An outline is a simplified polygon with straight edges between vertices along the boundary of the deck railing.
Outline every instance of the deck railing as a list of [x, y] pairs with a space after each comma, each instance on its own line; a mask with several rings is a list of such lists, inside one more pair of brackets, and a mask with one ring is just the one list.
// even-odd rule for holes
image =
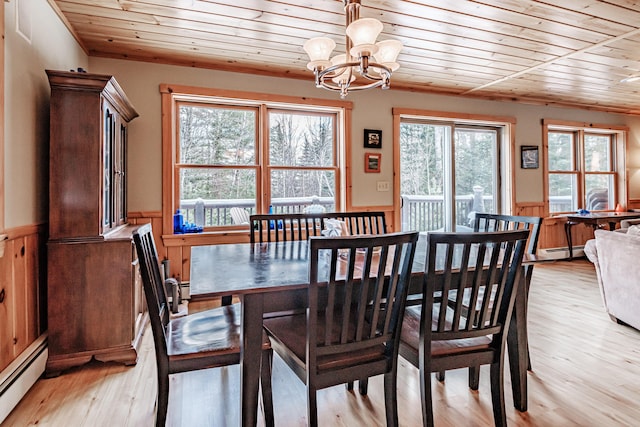
[[[402, 202], [401, 217], [403, 230], [410, 230], [429, 231], [443, 229], [445, 225], [444, 220], [445, 216], [444, 207], [444, 196], [440, 195], [419, 196], [413, 195], [402, 195]], [[470, 214], [473, 210], [473, 205], [474, 197], [470, 195], [456, 197], [456, 225], [470, 226], [472, 218]], [[484, 207], [481, 211], [491, 212], [493, 207], [493, 197], [489, 195], [481, 197]]]
[[[181, 201], [180, 209], [184, 217], [185, 221], [206, 227], [232, 225], [233, 221], [230, 212], [231, 208], [238, 207], [245, 209], [251, 214], [257, 213], [254, 199], [189, 199]], [[415, 230], [428, 231], [444, 228], [444, 201], [443, 196], [423, 196], [403, 195], [402, 200], [401, 218], [403, 230]], [[303, 212], [304, 208], [315, 203], [323, 206], [328, 213], [334, 211], [334, 199], [330, 197], [323, 197], [317, 198], [308, 197], [304, 198], [278, 198], [272, 200], [273, 213], [296, 213]], [[456, 196], [456, 225], [472, 226], [470, 214], [473, 210], [473, 195]], [[552, 197], [550, 201], [550, 212], [567, 212], [571, 210], [571, 197]], [[493, 197], [485, 194], [482, 198], [484, 212], [493, 212]]]
[[[255, 199], [186, 199], [181, 201], [180, 205], [180, 209], [185, 221], [206, 227], [218, 226], [233, 225], [233, 221], [230, 212], [232, 207], [238, 207], [246, 210], [251, 214], [256, 214]], [[296, 213], [303, 212], [304, 208], [314, 204], [318, 204], [323, 206], [328, 213], [334, 210], [334, 197], [302, 197], [300, 198], [282, 198], [272, 199], [272, 203], [273, 213]]]

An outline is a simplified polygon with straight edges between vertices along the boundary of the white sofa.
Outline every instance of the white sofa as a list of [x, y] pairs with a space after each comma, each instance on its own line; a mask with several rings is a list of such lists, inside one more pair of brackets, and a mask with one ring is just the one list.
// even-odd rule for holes
[[623, 229], [618, 231], [596, 230], [594, 239], [589, 240], [585, 245], [585, 254], [590, 261], [594, 263], [604, 305], [612, 320], [629, 325], [640, 330], [640, 234], [633, 233]]

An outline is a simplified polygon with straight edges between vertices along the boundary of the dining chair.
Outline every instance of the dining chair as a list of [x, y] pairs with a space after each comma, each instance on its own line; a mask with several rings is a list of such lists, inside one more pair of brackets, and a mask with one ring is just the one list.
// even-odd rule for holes
[[[506, 426], [503, 375], [507, 333], [513, 309], [525, 246], [529, 234], [528, 230], [513, 231], [454, 233], [427, 233], [427, 251], [423, 284], [423, 297], [421, 305], [407, 308], [404, 317], [399, 351], [401, 356], [419, 368], [421, 387], [423, 426], [434, 426], [431, 386], [431, 373], [460, 368], [490, 365], [491, 391], [495, 426]], [[447, 295], [449, 304], [443, 303]], [[465, 305], [470, 312], [465, 315]]]
[[342, 221], [345, 225], [349, 235], [359, 235], [370, 234], [375, 235], [387, 233], [387, 227], [384, 212], [378, 211], [367, 212], [361, 211], [348, 212], [305, 213], [273, 214], [256, 214], [250, 216], [250, 243], [276, 242], [294, 240], [303, 240], [313, 236], [319, 236], [324, 228], [325, 221], [329, 219], [336, 219]]
[[[180, 317], [171, 318], [166, 293], [159, 266], [157, 253], [150, 224], [140, 226], [133, 234], [145, 296], [148, 308], [155, 349], [158, 387], [156, 406], [156, 427], [165, 427], [169, 394], [169, 375], [196, 370], [227, 366], [240, 363], [240, 328], [241, 314], [239, 304], [224, 306]], [[266, 426], [274, 426], [271, 388], [271, 372], [272, 350], [268, 336], [264, 334], [262, 348], [261, 382], [263, 407]]]
[[[543, 221], [542, 217], [508, 215], [484, 213], [476, 213], [473, 230], [477, 232], [482, 231], [487, 232], [525, 229], [530, 231], [526, 249], [526, 254], [532, 255], [536, 254], [539, 237]], [[528, 305], [527, 301], [531, 282], [534, 263], [528, 263], [524, 265], [525, 295], [525, 309]], [[532, 370], [529, 350], [527, 346], [527, 358], [528, 370]]]
[[278, 242], [296, 240], [304, 240], [311, 236], [317, 236], [321, 235], [324, 214], [282, 213], [277, 213], [273, 214], [255, 214], [250, 216], [250, 243]]
[[[254, 215], [250, 217], [251, 231], [250, 238], [251, 244], [275, 241], [301, 240], [320, 235], [325, 227], [325, 221], [332, 219], [341, 221], [346, 228], [346, 235], [372, 235], [385, 234], [387, 230], [385, 213], [381, 211], [354, 211], [350, 212], [329, 212], [314, 214], [301, 213], [289, 214], [276, 214]], [[367, 395], [368, 379], [364, 378], [359, 381], [359, 390], [361, 395]], [[231, 304], [231, 296], [223, 296], [221, 304]], [[347, 382], [346, 387], [349, 391], [353, 390], [353, 382]]]
[[[473, 224], [473, 232], [485, 232], [515, 230], [529, 230], [529, 237], [525, 252], [535, 256], [543, 219], [542, 217], [508, 215], [487, 213], [475, 213]], [[525, 273], [522, 278], [525, 280], [525, 308], [526, 308], [533, 268], [531, 262], [523, 266]], [[469, 387], [475, 391], [479, 388], [479, 369], [471, 369], [469, 379]], [[436, 377], [441, 382], [445, 380], [445, 371], [437, 373]], [[531, 364], [528, 346], [527, 347], [527, 369], [531, 370]]]
[[363, 211], [357, 211], [355, 212], [334, 212], [323, 215], [325, 219], [337, 219], [344, 222], [347, 228], [349, 235], [364, 235], [368, 234], [375, 235], [387, 233], [387, 227], [385, 213], [381, 211], [373, 211], [369, 212]]
[[331, 386], [383, 374], [387, 426], [398, 426], [396, 393], [398, 345], [401, 324], [418, 232], [388, 234], [378, 236], [310, 237], [308, 307], [305, 312], [264, 319], [264, 326], [272, 340], [273, 348], [297, 376], [306, 384], [308, 421], [309, 426], [317, 426], [317, 410], [316, 391]]

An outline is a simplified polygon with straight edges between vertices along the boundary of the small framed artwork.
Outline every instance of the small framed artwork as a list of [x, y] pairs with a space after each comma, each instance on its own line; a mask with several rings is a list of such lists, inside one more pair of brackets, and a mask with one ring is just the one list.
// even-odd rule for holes
[[382, 148], [382, 131], [378, 130], [364, 129], [364, 148]]
[[380, 173], [381, 154], [375, 153], [365, 153], [365, 173]]
[[539, 166], [539, 151], [537, 146], [521, 146], [521, 169], [537, 169]]

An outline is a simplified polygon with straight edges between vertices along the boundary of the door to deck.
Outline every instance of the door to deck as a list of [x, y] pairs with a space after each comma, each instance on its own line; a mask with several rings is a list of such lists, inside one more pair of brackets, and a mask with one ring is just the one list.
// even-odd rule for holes
[[474, 125], [464, 125], [452, 123], [436, 123], [419, 120], [403, 119], [400, 128], [400, 192], [402, 200], [401, 217], [401, 226], [403, 231], [413, 230], [426, 231], [442, 230], [447, 231], [457, 231], [470, 230], [474, 212], [499, 212], [499, 166], [500, 128]]

